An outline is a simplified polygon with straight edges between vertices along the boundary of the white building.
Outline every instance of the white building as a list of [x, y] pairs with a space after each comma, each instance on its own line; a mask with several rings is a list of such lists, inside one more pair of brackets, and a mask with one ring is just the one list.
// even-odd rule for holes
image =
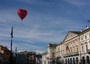
[[80, 64], [78, 63], [85, 64], [90, 64], [90, 28], [86, 28], [85, 30], [81, 31], [69, 31], [63, 41], [63, 42], [57, 45], [58, 44], [49, 44], [48, 49], [47, 58], [48, 56], [48, 63], [51, 64], [61, 64], [59, 63], [66, 64]]
[[90, 64], [90, 28], [86, 28], [88, 29], [83, 30], [80, 35], [80, 50], [81, 48], [80, 53], [80, 58], [83, 64], [84, 63]]
[[44, 52], [42, 55], [42, 64], [49, 64], [49, 60], [47, 59], [49, 59], [48, 54], [48, 52]]

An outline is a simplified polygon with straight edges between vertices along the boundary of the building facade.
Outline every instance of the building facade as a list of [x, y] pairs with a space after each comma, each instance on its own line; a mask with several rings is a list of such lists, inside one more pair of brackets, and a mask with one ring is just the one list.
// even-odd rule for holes
[[56, 46], [55, 56], [56, 62], [54, 63], [59, 64], [62, 62], [63, 56], [62, 57], [63, 53], [62, 55], [62, 49], [60, 48], [63, 48], [61, 44], [63, 43], [61, 43]]
[[16, 64], [35, 64], [36, 62], [36, 53], [34, 52], [22, 51], [23, 52], [18, 52], [16, 55]]
[[49, 61], [50, 63], [49, 59], [48, 52], [44, 52], [42, 55], [42, 64], [50, 64]]
[[80, 39], [79, 41], [80, 37], [79, 36], [80, 32], [75, 31], [71, 31], [68, 33], [68, 37], [67, 35], [64, 41], [64, 46], [65, 52], [64, 59], [64, 63], [67, 64], [67, 63], [70, 64], [76, 64], [80, 63], [80, 56], [79, 58], [80, 50]]
[[85, 29], [85, 30], [81, 32], [80, 37], [80, 47], [81, 51], [80, 49], [80, 55], [81, 63], [86, 64], [84, 63], [90, 64], [90, 28], [89, 28]]
[[36, 64], [42, 64], [42, 55], [40, 54], [36, 54]]
[[6, 64], [4, 63], [9, 64], [10, 62], [10, 56], [11, 54], [10, 50], [6, 49], [8, 48], [1, 45], [0, 46], [0, 64]]
[[[47, 52], [49, 59], [52, 63], [49, 64], [55, 63], [53, 64], [61, 64], [59, 63], [64, 64], [81, 64], [79, 63], [84, 64], [90, 64], [90, 28], [86, 28], [85, 30], [81, 31], [69, 31], [63, 41], [64, 42], [60, 42], [62, 43], [55, 45], [57, 44], [49, 44], [48, 49], [48, 54]], [[54, 62], [51, 61], [55, 60], [54, 61]]]

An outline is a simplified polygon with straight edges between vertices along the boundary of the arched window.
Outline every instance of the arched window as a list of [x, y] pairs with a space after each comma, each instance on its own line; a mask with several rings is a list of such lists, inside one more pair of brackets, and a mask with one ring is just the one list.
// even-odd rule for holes
[[70, 64], [72, 64], [72, 58], [70, 58]]
[[78, 57], [76, 57], [76, 64], [78, 64]]
[[67, 64], [67, 59], [65, 59], [65, 64]]
[[82, 57], [82, 64], [85, 64], [85, 57]]
[[86, 59], [87, 63], [90, 63], [89, 58], [89, 56], [87, 56]]
[[69, 57], [68, 59], [68, 64], [69, 64]]
[[75, 64], [75, 58], [73, 58], [73, 64]]

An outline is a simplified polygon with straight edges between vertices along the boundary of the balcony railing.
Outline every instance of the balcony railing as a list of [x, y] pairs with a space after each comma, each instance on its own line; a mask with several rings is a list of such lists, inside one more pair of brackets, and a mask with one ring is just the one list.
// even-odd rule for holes
[[90, 55], [90, 49], [87, 49], [87, 53], [89, 53]]
[[78, 55], [80, 53], [78, 52], [72, 52], [64, 54], [64, 57], [68, 57]]

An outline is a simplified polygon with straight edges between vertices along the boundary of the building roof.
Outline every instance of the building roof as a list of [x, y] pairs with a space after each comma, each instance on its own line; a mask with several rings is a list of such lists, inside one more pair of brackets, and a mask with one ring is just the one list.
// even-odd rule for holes
[[86, 29], [81, 31], [80, 35], [85, 33], [89, 31], [90, 31], [90, 27], [86, 28]]
[[10, 50], [8, 48], [2, 45], [0, 45], [0, 47], [4, 48], [4, 50]]
[[69, 31], [76, 34], [80, 34], [82, 32], [78, 31]]
[[81, 31], [70, 31], [70, 32], [80, 35], [85, 33], [89, 31], [90, 31], [90, 27], [87, 27], [87, 28]]
[[59, 44], [53, 44], [49, 43], [48, 47], [55, 47]]
[[62, 44], [64, 43], [62, 42], [60, 42], [57, 46], [61, 45]]
[[[79, 35], [81, 35], [89, 31], [90, 31], [90, 27], [87, 27], [87, 28], [81, 31], [69, 31], [68, 33], [71, 32], [72, 33]], [[47, 46], [50, 47], [55, 47], [62, 44], [63, 43], [65, 42], [64, 41], [65, 40], [67, 36], [68, 34], [67, 33], [65, 39], [63, 41], [63, 42], [60, 43], [58, 44], [51, 44], [51, 43]]]

